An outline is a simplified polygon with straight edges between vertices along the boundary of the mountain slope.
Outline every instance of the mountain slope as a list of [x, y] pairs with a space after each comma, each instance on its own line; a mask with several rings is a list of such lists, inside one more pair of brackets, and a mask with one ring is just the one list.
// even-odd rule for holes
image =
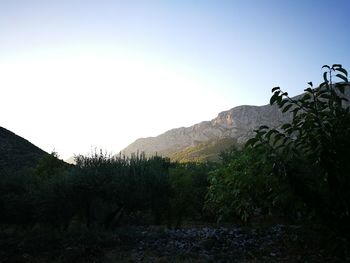
[[47, 153], [23, 138], [4, 128], [0, 126], [0, 175], [5, 174], [10, 174], [28, 168], [34, 167], [41, 159]]
[[262, 106], [251, 106], [243, 105], [231, 109], [218, 114], [218, 116], [210, 121], [205, 121], [189, 127], [183, 127], [170, 130], [156, 137], [142, 138], [137, 140], [121, 151], [126, 155], [139, 151], [144, 152], [148, 155], [152, 155], [156, 154], [171, 157], [178, 160], [178, 155], [186, 149], [197, 146], [206, 142], [218, 142], [223, 139], [232, 138], [240, 146], [254, 134], [254, 129], [262, 125], [268, 125], [271, 127], [277, 127], [286, 122], [291, 120], [291, 114], [283, 114], [277, 106], [272, 106], [268, 105]]
[[219, 153], [228, 149], [237, 144], [234, 138], [224, 138], [216, 140], [211, 140], [204, 142], [202, 142], [195, 146], [191, 146], [173, 154], [169, 156], [172, 161], [183, 162], [196, 162], [211, 161], [215, 162], [219, 161]]

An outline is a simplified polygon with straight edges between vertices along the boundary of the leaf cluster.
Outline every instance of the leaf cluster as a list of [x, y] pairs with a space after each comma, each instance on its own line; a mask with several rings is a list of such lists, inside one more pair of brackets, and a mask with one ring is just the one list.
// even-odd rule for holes
[[[324, 81], [315, 89], [312, 82], [308, 83], [309, 87], [304, 90], [305, 93], [294, 98], [289, 97], [288, 93], [283, 91], [278, 86], [272, 89], [273, 94], [270, 100], [270, 105], [277, 105], [283, 113], [287, 113], [292, 115], [292, 122], [284, 124], [277, 129], [272, 129], [264, 125], [259, 127], [256, 131], [256, 136], [248, 141], [246, 145], [251, 146], [268, 145], [277, 151], [294, 156], [300, 156], [300, 154], [310, 157], [316, 157], [325, 147], [329, 148], [332, 144], [334, 138], [334, 134], [341, 125], [342, 120], [347, 119], [349, 112], [349, 107], [347, 107], [348, 99], [345, 95], [345, 91], [349, 88], [349, 83], [347, 77], [347, 72], [340, 64], [336, 64], [331, 67], [326, 65], [322, 67], [329, 70], [323, 73]], [[345, 82], [332, 83], [332, 79], [335, 71], [335, 76]]]

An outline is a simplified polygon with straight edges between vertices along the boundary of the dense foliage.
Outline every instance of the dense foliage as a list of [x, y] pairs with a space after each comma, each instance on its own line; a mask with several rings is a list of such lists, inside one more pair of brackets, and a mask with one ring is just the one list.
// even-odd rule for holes
[[253, 216], [265, 215], [275, 213], [290, 215], [300, 209], [302, 205], [296, 197], [292, 195], [289, 186], [286, 181], [276, 175], [273, 164], [274, 159], [267, 148], [256, 150], [249, 149], [239, 150], [232, 149], [232, 151], [223, 155], [224, 165], [219, 169], [210, 174], [210, 185], [207, 196], [207, 209], [215, 212], [218, 220], [231, 221], [237, 218], [246, 224]]
[[196, 221], [210, 219], [210, 215], [204, 211], [205, 200], [209, 184], [208, 177], [209, 173], [217, 168], [217, 164], [213, 163], [184, 163], [175, 165], [170, 170], [170, 183], [172, 191], [170, 206], [170, 218], [175, 222], [169, 222], [179, 227], [184, 219]]
[[107, 229], [122, 224], [164, 224], [180, 226], [184, 219], [199, 220], [204, 217], [203, 210], [207, 186], [207, 174], [216, 167], [210, 164], [200, 164], [190, 163], [184, 164], [170, 163], [169, 159], [157, 156], [146, 158], [144, 154], [136, 154], [129, 158], [122, 156], [110, 156], [101, 152], [86, 156], [76, 156], [76, 166], [69, 165], [58, 159], [55, 154], [47, 155], [43, 158], [32, 173], [4, 176], [0, 176], [0, 207], [1, 211], [0, 224], [22, 226], [26, 228], [32, 228], [36, 226], [49, 226], [60, 230], [64, 230], [70, 227], [84, 226], [88, 228], [103, 228]]
[[[304, 94], [295, 98], [291, 98], [278, 87], [272, 89], [273, 95], [270, 101], [271, 105], [276, 104], [284, 112], [292, 114], [292, 121], [283, 125], [280, 129], [271, 129], [266, 126], [260, 127], [255, 137], [247, 143], [256, 147], [269, 147], [278, 158], [274, 166], [278, 166], [280, 175], [286, 178], [296, 194], [301, 197], [305, 204], [329, 225], [340, 234], [350, 237], [350, 164], [348, 159], [350, 155], [350, 123], [349, 102], [346, 95], [349, 91], [350, 86], [347, 77], [347, 72], [339, 63], [332, 66], [325, 65], [324, 80], [318, 87], [314, 88], [312, 82], [309, 82], [310, 87], [306, 89]], [[333, 82], [336, 77], [341, 82]]]

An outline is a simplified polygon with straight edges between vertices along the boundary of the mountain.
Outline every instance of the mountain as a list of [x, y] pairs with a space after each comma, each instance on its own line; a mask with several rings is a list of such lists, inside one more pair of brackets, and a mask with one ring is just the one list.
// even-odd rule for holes
[[23, 138], [4, 128], [0, 126], [0, 175], [5, 174], [9, 174], [23, 170], [29, 168], [35, 167], [37, 163], [41, 160], [43, 156], [47, 154], [47, 153]]
[[[210, 121], [204, 121], [189, 127], [175, 128], [155, 137], [142, 138], [138, 139], [121, 151], [127, 156], [137, 152], [144, 152], [148, 156], [156, 154], [169, 157], [173, 160], [178, 161], [188, 161], [217, 160], [219, 153], [223, 150], [227, 149], [232, 145], [241, 146], [250, 138], [254, 136], [254, 130], [262, 125], [266, 125], [272, 128], [276, 128], [287, 122], [292, 121], [292, 114], [288, 112], [284, 113], [275, 105], [253, 106], [243, 105], [231, 109], [218, 114], [218, 116]], [[350, 107], [350, 86], [346, 86], [344, 97], [349, 101], [343, 102], [345, 107]], [[293, 98], [298, 98], [301, 94]]]
[[67, 162], [66, 163], [75, 165], [76, 164], [75, 160], [75, 156], [72, 156], [67, 159], [63, 161]]
[[121, 151], [126, 155], [129, 155], [136, 152], [144, 152], [148, 155], [157, 155], [167, 156], [174, 160], [217, 160], [219, 152], [228, 148], [232, 145], [243, 145], [248, 139], [254, 135], [254, 129], [262, 125], [267, 125], [271, 127], [277, 127], [286, 122], [291, 121], [291, 114], [287, 113], [283, 114], [278, 107], [274, 105], [254, 106], [243, 105], [231, 109], [218, 114], [218, 116], [210, 121], [204, 121], [189, 127], [183, 127], [170, 130], [156, 137], [140, 138]]

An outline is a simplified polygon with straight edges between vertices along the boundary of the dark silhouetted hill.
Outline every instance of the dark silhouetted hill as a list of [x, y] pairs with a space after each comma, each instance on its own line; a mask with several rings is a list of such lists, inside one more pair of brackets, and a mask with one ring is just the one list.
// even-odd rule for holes
[[35, 167], [42, 158], [47, 153], [31, 143], [25, 139], [2, 127], [0, 127], [0, 175], [5, 174], [9, 174], [14, 173]]

